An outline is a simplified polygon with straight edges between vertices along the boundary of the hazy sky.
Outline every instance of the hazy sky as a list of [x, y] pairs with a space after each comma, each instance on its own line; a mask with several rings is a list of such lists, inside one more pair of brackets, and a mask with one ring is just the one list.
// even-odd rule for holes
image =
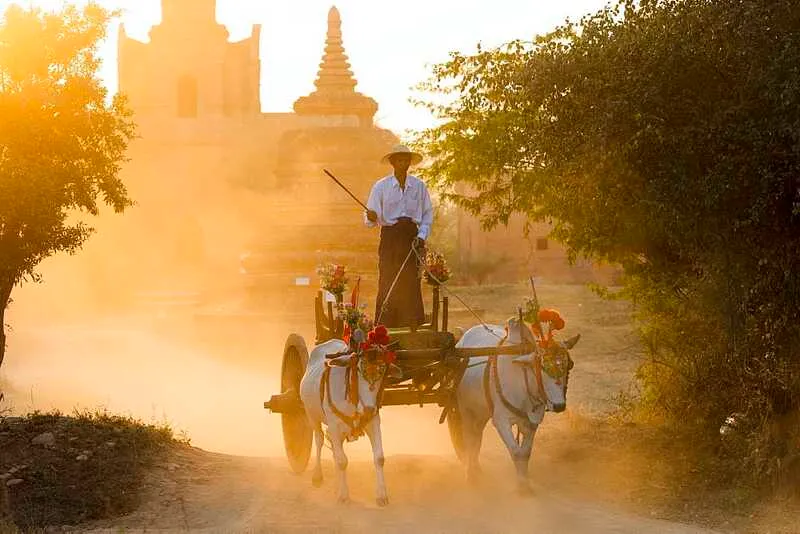
[[[377, 100], [380, 106], [376, 119], [379, 124], [401, 134], [407, 129], [422, 128], [430, 124], [431, 120], [427, 112], [410, 104], [411, 88], [428, 77], [430, 64], [446, 59], [450, 50], [474, 51], [477, 42], [491, 47], [518, 38], [527, 39], [554, 28], [567, 18], [576, 19], [588, 12], [602, 8], [608, 0], [409, 0], [391, 3], [384, 0], [337, 0], [335, 4], [341, 12], [345, 48], [358, 83], [357, 90]], [[323, 50], [328, 11], [334, 0], [217, 0], [217, 20], [228, 27], [233, 41], [248, 36], [252, 24], [262, 23], [261, 59], [262, 63], [262, 111], [291, 111], [292, 104], [298, 97], [311, 93]], [[128, 35], [146, 41], [149, 28], [160, 21], [160, 0], [100, 0], [101, 4], [122, 10]], [[102, 51], [105, 62], [102, 74], [111, 90], [116, 90], [116, 49], [117, 29], [115, 25]], [[0, 0], [0, 12], [11, 2], [49, 7], [61, 5], [62, 0]]]

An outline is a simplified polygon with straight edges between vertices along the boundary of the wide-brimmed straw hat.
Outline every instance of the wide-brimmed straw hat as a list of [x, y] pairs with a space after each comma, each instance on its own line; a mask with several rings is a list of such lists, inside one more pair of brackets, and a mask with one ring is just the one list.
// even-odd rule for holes
[[390, 152], [383, 156], [381, 160], [382, 163], [389, 163], [389, 159], [392, 155], [399, 154], [409, 154], [411, 157], [411, 165], [415, 165], [420, 163], [423, 159], [421, 154], [415, 152], [405, 145], [399, 144], [401, 145], [395, 145]]

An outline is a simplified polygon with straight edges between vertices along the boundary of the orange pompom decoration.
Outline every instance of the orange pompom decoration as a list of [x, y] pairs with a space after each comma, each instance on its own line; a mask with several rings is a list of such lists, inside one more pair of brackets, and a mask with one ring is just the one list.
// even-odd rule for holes
[[564, 328], [565, 322], [558, 311], [551, 309], [541, 309], [538, 314], [539, 322], [550, 322], [552, 330], [559, 330]]

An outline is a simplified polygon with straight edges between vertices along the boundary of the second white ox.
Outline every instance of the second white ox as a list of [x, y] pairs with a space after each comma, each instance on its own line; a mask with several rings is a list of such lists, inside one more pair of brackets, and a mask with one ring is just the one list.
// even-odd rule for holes
[[[568, 377], [573, 364], [569, 352], [581, 336], [577, 335], [564, 342], [555, 341], [546, 348], [538, 348], [536, 352], [521, 356], [500, 356], [473, 359], [458, 388], [456, 422], [449, 421], [459, 457], [466, 464], [468, 480], [474, 480], [480, 471], [478, 461], [485, 424], [491, 419], [516, 466], [518, 489], [523, 493], [529, 493], [528, 466], [536, 431], [546, 411], [562, 412], [565, 408]], [[505, 327], [494, 325], [473, 327], [466, 331], [456, 347], [483, 347], [501, 344], [537, 343], [530, 329], [516, 318], [510, 318]]]
[[[319, 487], [322, 483], [321, 453], [325, 438], [321, 424], [326, 425], [332, 448], [338, 477], [338, 500], [342, 503], [349, 502], [349, 491], [346, 478], [348, 460], [343, 447], [345, 441], [353, 441], [364, 433], [369, 437], [372, 447], [377, 480], [376, 501], [379, 506], [388, 505], [388, 498], [383, 471], [384, 459], [380, 427], [379, 402], [384, 380], [388, 377], [399, 378], [403, 373], [398, 367], [385, 361], [381, 352], [369, 351], [362, 355], [349, 352], [348, 345], [340, 340], [330, 340], [315, 347], [310, 354], [307, 368], [300, 385], [300, 395], [315, 436], [316, 460], [312, 475], [312, 485]], [[333, 354], [344, 354], [334, 358], [326, 357]]]

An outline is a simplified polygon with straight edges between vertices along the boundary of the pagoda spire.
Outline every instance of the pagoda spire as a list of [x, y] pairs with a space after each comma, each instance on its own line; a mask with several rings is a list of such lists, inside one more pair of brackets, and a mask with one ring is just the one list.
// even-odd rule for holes
[[341, 18], [338, 10], [334, 5], [330, 10], [328, 16], [328, 25], [325, 50], [320, 66], [317, 79], [315, 84], [318, 89], [324, 91], [332, 91], [353, 92], [356, 84], [343, 44], [341, 28]]
[[374, 100], [355, 91], [357, 83], [350, 66], [343, 44], [340, 13], [334, 5], [328, 12], [328, 25], [324, 52], [315, 83], [316, 90], [306, 97], [302, 97], [295, 102], [294, 108], [298, 114], [309, 115], [356, 115], [370, 123], [377, 109], [377, 104]]

